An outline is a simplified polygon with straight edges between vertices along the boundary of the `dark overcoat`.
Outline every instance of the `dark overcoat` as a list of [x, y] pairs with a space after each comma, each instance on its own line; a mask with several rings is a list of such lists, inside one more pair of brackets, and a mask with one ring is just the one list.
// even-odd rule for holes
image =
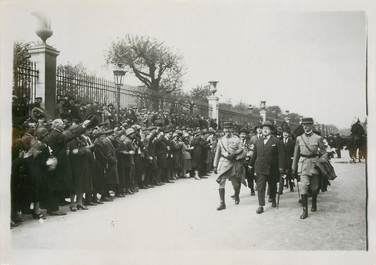
[[104, 178], [104, 182], [109, 185], [113, 185], [119, 183], [117, 164], [116, 151], [110, 139], [107, 137], [102, 139], [98, 138], [94, 143], [95, 147], [95, 154], [96, 160], [98, 164], [98, 170], [103, 170]]
[[[87, 191], [92, 191], [91, 172], [90, 167], [91, 151], [85, 147], [86, 145], [84, 139], [80, 137], [76, 137], [76, 138], [69, 142], [68, 147], [70, 151], [70, 160], [72, 173], [73, 187], [73, 191], [76, 193], [83, 193]], [[72, 150], [77, 150], [77, 154], [75, 151]]]
[[268, 177], [276, 181], [280, 180], [279, 179], [279, 169], [285, 169], [285, 153], [282, 144], [276, 137], [271, 135], [268, 141], [264, 145], [264, 139], [261, 139], [256, 142], [254, 153], [251, 159], [251, 165], [254, 166], [256, 175], [259, 176], [263, 175]]

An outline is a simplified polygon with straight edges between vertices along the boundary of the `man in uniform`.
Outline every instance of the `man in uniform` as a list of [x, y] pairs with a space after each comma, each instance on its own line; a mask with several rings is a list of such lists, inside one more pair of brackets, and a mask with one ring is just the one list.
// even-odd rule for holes
[[304, 219], [308, 217], [308, 197], [307, 195], [309, 187], [312, 193], [312, 212], [317, 211], [317, 198], [319, 186], [319, 173], [315, 166], [315, 164], [321, 155], [326, 154], [326, 149], [322, 137], [313, 132], [313, 125], [314, 123], [312, 118], [302, 118], [302, 125], [304, 130], [303, 134], [297, 137], [294, 151], [294, 155], [292, 167], [292, 171], [293, 175], [300, 174], [301, 192], [302, 196], [303, 212], [300, 218]]
[[235, 204], [239, 204], [240, 201], [239, 196], [240, 191], [241, 183], [245, 184], [244, 175], [244, 167], [241, 161], [244, 158], [245, 154], [239, 137], [232, 134], [233, 126], [231, 122], [224, 122], [224, 131], [225, 135], [220, 139], [218, 140], [217, 147], [213, 164], [215, 173], [218, 173], [219, 177], [216, 179], [219, 184], [219, 188], [220, 204], [217, 210], [223, 210], [226, 208], [225, 201], [225, 184], [227, 179], [230, 179], [234, 188], [235, 192]]
[[256, 144], [250, 164], [255, 170], [258, 195], [259, 206], [256, 212], [258, 214], [264, 213], [266, 182], [268, 182], [270, 192], [269, 196], [272, 203], [272, 207], [276, 207], [276, 201], [277, 183], [280, 177], [280, 174], [284, 174], [285, 160], [284, 149], [280, 141], [275, 136], [271, 135], [273, 124], [267, 120], [262, 126], [263, 139], [259, 139]]

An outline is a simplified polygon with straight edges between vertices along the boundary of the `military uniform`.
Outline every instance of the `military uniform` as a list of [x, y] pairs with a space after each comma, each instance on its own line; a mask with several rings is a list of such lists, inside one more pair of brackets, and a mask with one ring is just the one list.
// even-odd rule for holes
[[[227, 179], [231, 179], [235, 192], [235, 201], [237, 205], [239, 203], [239, 199], [240, 187], [242, 181], [245, 185], [245, 173], [243, 164], [241, 161], [245, 156], [244, 150], [239, 137], [234, 135], [230, 135], [229, 137], [225, 135], [218, 142], [214, 160], [213, 165], [217, 172], [219, 176], [216, 180], [219, 184], [220, 206], [216, 210], [221, 210], [225, 209], [225, 184]], [[225, 123], [225, 128], [232, 128], [232, 123]]]
[[[294, 157], [293, 161], [292, 168], [293, 173], [297, 173], [300, 177], [300, 182], [302, 198], [303, 208], [303, 214], [301, 215], [301, 219], [305, 219], [308, 215], [307, 204], [307, 195], [309, 188], [312, 192], [312, 211], [316, 211], [317, 194], [319, 187], [319, 172], [315, 165], [318, 160], [320, 156], [326, 153], [326, 148], [322, 137], [316, 134], [311, 130], [310, 132], [306, 132], [301, 135], [297, 137], [295, 146], [294, 151]], [[302, 123], [304, 127], [305, 124], [309, 124], [313, 125], [313, 118], [303, 118]]]

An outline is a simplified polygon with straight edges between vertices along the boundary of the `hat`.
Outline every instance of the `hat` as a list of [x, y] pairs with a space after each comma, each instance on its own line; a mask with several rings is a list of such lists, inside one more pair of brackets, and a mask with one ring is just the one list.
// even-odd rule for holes
[[282, 132], [292, 133], [291, 132], [291, 131], [289, 127], [285, 126], [282, 127]]
[[69, 127], [69, 130], [76, 130], [79, 126], [79, 125], [75, 123], [73, 124]]
[[268, 128], [273, 129], [274, 126], [273, 126], [272, 122], [268, 121], [267, 121], [263, 122], [263, 123], [261, 127], [270, 127]]
[[128, 136], [136, 132], [133, 128], [128, 128], [125, 132], [126, 136]]
[[109, 135], [107, 134], [111, 134], [115, 131], [113, 130], [109, 129], [111, 130], [107, 130], [103, 132], [104, 134]]
[[142, 129], [141, 128], [141, 126], [136, 124], [135, 124], [130, 127], [137, 131], [138, 130]]
[[163, 125], [163, 120], [159, 119], [157, 120], [155, 120], [154, 124], [159, 127], [162, 127]]
[[49, 134], [49, 131], [44, 127], [40, 127], [36, 130], [35, 135], [38, 139], [42, 139], [43, 138]]
[[233, 123], [231, 122], [224, 122], [224, 128], [233, 128]]
[[257, 123], [255, 127], [254, 126], [254, 130], [255, 132], [258, 128], [262, 128], [262, 124], [261, 123]]
[[54, 121], [53, 119], [51, 126], [52, 124], [52, 128], [54, 128], [63, 127], [64, 125], [64, 124], [63, 120], [59, 119], [55, 119]]
[[309, 117], [305, 117], [307, 118], [302, 118], [302, 124], [313, 124], [314, 123], [313, 118]]
[[248, 134], [250, 132], [246, 129], [248, 128], [242, 128], [239, 130], [239, 134], [244, 133]]

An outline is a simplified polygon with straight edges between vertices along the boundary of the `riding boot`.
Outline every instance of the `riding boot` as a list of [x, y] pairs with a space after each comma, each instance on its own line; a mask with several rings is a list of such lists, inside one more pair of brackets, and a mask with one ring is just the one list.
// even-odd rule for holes
[[237, 206], [240, 202], [239, 193], [240, 195], [240, 187], [238, 188], [236, 188], [235, 193], [235, 198], [234, 196], [235, 202], [235, 203]]
[[304, 194], [303, 196], [302, 194], [302, 199], [303, 211], [300, 217], [300, 219], [304, 219], [308, 217], [308, 198], [306, 194]]
[[220, 188], [219, 191], [220, 200], [220, 204], [218, 208], [217, 209], [218, 211], [226, 209], [225, 200], [225, 190], [224, 188]]
[[312, 195], [312, 206], [311, 211], [313, 212], [317, 211], [317, 192], [313, 192]]

